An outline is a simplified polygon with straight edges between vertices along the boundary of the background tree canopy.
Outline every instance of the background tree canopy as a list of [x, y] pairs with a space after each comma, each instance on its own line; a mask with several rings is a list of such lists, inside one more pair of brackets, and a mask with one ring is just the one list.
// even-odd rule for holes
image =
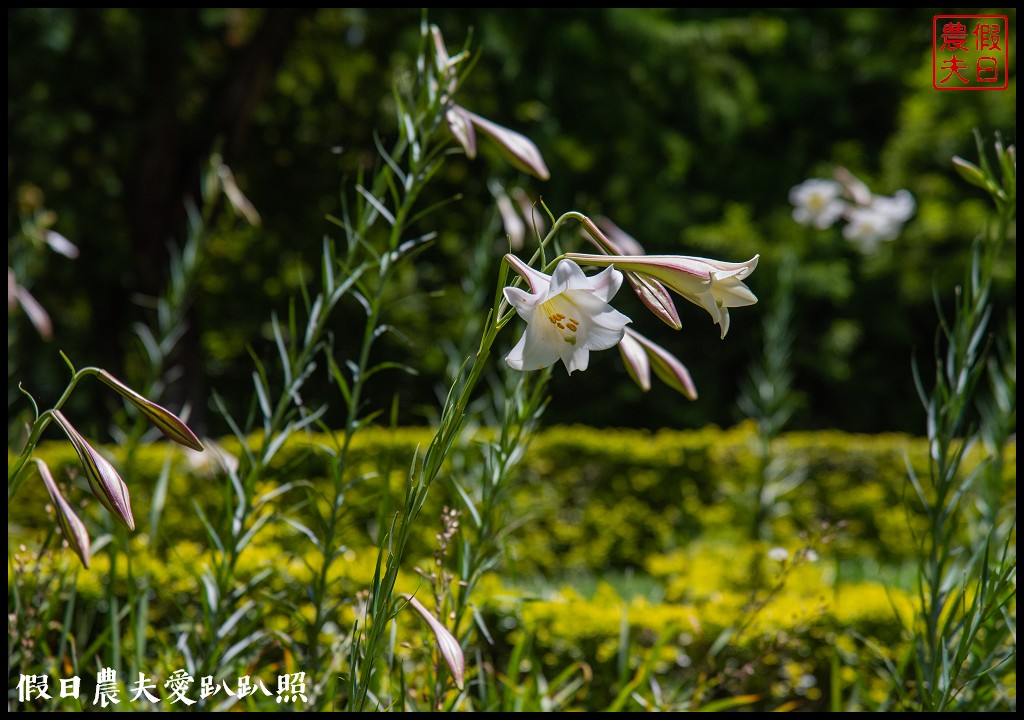
[[[462, 198], [432, 220], [441, 234], [389, 307], [389, 321], [405, 331], [383, 348], [397, 358], [414, 357], [434, 375], [390, 377], [375, 389], [385, 399], [397, 392], [407, 422], [421, 421], [435, 402], [447, 358], [424, 329], [454, 321], [465, 246], [489, 232], [498, 258], [503, 246], [486, 180], [491, 173], [543, 200], [556, 215], [571, 209], [612, 218], [652, 252], [714, 256], [735, 261], [763, 255], [749, 285], [765, 304], [772, 301], [774, 270], [784, 248], [798, 256], [795, 382], [804, 399], [793, 425], [862, 431], [924, 430], [910, 370], [915, 351], [930, 357], [937, 321], [932, 292], [950, 298], [987, 209], [982, 192], [959, 181], [949, 161], [954, 154], [976, 159], [971, 129], [1015, 143], [1015, 48], [1011, 47], [1009, 89], [999, 92], [940, 92], [932, 89], [931, 10], [885, 10], [477, 9], [430, 11], [453, 49], [465, 43], [480, 57], [459, 100], [478, 113], [528, 134], [542, 150], [553, 179], [541, 184], [494, 163], [455, 159], [445, 166], [448, 189]], [[54, 341], [46, 345], [19, 316], [9, 319], [9, 411], [25, 410], [18, 381], [42, 398], [55, 397], [67, 380], [59, 349], [80, 365], [99, 365], [130, 378], [137, 349], [131, 327], [153, 313], [140, 298], [157, 295], [167, 281], [169, 247], [184, 238], [186, 200], [197, 196], [201, 167], [218, 150], [263, 218], [262, 227], [242, 230], [225, 215], [202, 252], [201, 271], [176, 361], [183, 372], [170, 389], [176, 401], [191, 400], [198, 426], [216, 434], [224, 429], [206, 401], [212, 388], [242, 410], [251, 397], [251, 356], [271, 356], [270, 313], [287, 314], [288, 303], [317, 266], [321, 244], [361, 168], [376, 162], [375, 133], [386, 146], [395, 135], [391, 88], [416, 54], [420, 12], [406, 9], [38, 9], [9, 9], [8, 233], [13, 240], [43, 209], [56, 213], [54, 228], [80, 245], [78, 260], [46, 255], [31, 291], [54, 318]], [[682, 306], [683, 333], [651, 333], [690, 366], [701, 399], [645, 398], [628, 380], [615, 352], [595, 356], [591, 371], [568, 378], [557, 370], [548, 421], [650, 427], [734, 423], [739, 382], [760, 350], [760, 305], [735, 315], [724, 343], [702, 310]], [[828, 177], [836, 165], [847, 167], [883, 195], [906, 187], [917, 197], [917, 213], [896, 241], [867, 257], [833, 232], [808, 231], [791, 220], [788, 189], [808, 177]], [[335, 350], [343, 356], [347, 338], [362, 330], [355, 305], [335, 330]], [[1015, 247], [996, 302], [1014, 306]], [[103, 401], [83, 388], [72, 400], [82, 409]], [[1009, 9], [1009, 26], [1015, 38], [1016, 10]]]

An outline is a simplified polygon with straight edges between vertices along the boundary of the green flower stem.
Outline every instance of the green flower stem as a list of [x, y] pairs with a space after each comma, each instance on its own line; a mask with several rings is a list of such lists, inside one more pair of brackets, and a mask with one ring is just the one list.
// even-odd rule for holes
[[[366, 627], [365, 656], [357, 670], [354, 666], [350, 682], [350, 695], [353, 699], [353, 709], [364, 710], [375, 665], [383, 650], [390, 621], [402, 607], [394, 598], [394, 588], [413, 524], [421, 511], [430, 489], [461, 430], [467, 406], [479, 380], [487, 366], [492, 347], [499, 333], [516, 315], [503, 296], [504, 281], [508, 272], [508, 260], [502, 259], [494, 303], [488, 315], [487, 325], [469, 370], [463, 379], [457, 378], [450, 391], [443, 410], [438, 430], [428, 446], [418, 469], [410, 478], [403, 512], [396, 518], [387, 537], [382, 539], [368, 610], [369, 620]], [[531, 265], [542, 258], [544, 249], [568, 220], [582, 221], [586, 217], [577, 212], [567, 212], [557, 220], [532, 257]], [[557, 265], [560, 255], [545, 266]], [[517, 277], [512, 285], [520, 284], [523, 280]]]
[[65, 360], [72, 369], [72, 378], [61, 396], [53, 407], [37, 415], [25, 445], [20, 455], [8, 471], [8, 503], [12, 500], [27, 476], [24, 471], [44, 431], [51, 421], [53, 412], [62, 408], [81, 379], [85, 377], [98, 374], [101, 369], [96, 367], [87, 367], [76, 371], [65, 356]]

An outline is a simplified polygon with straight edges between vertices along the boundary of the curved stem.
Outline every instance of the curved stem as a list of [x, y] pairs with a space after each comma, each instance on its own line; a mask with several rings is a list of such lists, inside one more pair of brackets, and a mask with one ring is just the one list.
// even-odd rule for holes
[[25, 445], [18, 458], [8, 470], [8, 503], [13, 498], [23, 483], [26, 476], [24, 472], [26, 465], [31, 458], [43, 432], [50, 423], [53, 411], [61, 409], [69, 398], [72, 392], [82, 378], [99, 373], [101, 369], [97, 367], [86, 367], [74, 372], [68, 386], [53, 407], [43, 412], [36, 417]]

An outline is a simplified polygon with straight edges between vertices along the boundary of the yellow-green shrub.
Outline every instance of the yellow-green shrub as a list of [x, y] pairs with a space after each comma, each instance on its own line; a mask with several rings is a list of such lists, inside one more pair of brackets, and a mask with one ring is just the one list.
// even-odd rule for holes
[[[686, 547], [697, 538], [748, 539], [749, 496], [756, 479], [755, 439], [750, 425], [726, 430], [714, 428], [683, 432], [600, 431], [582, 427], [551, 428], [537, 435], [520, 465], [506, 501], [508, 522], [516, 526], [508, 544], [518, 572], [557, 575], [568, 570], [600, 571], [644, 566], [652, 556]], [[802, 532], [816, 533], [823, 521], [846, 524], [831, 550], [841, 556], [897, 561], [914, 555], [913, 531], [924, 522], [907, 481], [906, 460], [920, 473], [927, 473], [924, 441], [901, 435], [862, 436], [831, 431], [783, 435], [775, 452], [807, 479], [783, 498], [787, 510], [772, 521], [773, 538], [782, 542]], [[161, 443], [140, 448], [125, 473], [137, 519], [147, 518], [156, 480], [168, 458], [172, 464], [168, 495], [155, 548], [166, 548], [183, 540], [206, 542], [193, 502], [214, 518], [230, 488], [210, 470], [211, 460]], [[376, 543], [376, 514], [388, 494], [392, 513], [398, 509], [411, 456], [430, 439], [427, 429], [369, 430], [358, 435], [350, 454], [346, 478], [365, 477], [346, 494], [341, 543], [358, 550]], [[332, 455], [320, 449], [330, 438], [296, 436], [282, 447], [260, 487], [268, 489], [300, 479], [316, 487], [326, 484]], [[42, 483], [27, 482], [9, 514], [9, 534], [23, 538], [49, 525]], [[56, 441], [38, 449], [58, 478], [71, 478], [76, 487], [68, 499], [87, 504], [85, 515], [97, 518], [102, 511], [89, 497], [70, 444]], [[427, 556], [435, 545], [436, 519], [443, 505], [459, 505], [444, 472], [420, 517], [413, 546]], [[308, 498], [304, 490], [292, 490], [265, 511], [303, 517], [303, 511], [294, 509]], [[304, 542], [291, 525], [271, 522], [265, 532], [283, 547]], [[1004, 485], [1008, 499], [1015, 499], [1015, 444], [1006, 463]], [[474, 468], [480, 461], [472, 444], [457, 467]], [[221, 441], [227, 452], [238, 453], [236, 439]], [[459, 476], [464, 487], [473, 488], [474, 477]], [[117, 448], [107, 448], [119, 461]], [[980, 450], [969, 461], [977, 464]]]

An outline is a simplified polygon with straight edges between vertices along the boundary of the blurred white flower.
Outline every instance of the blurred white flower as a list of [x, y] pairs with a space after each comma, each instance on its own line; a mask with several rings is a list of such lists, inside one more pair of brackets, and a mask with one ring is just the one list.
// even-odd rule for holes
[[905, 222], [913, 215], [915, 203], [911, 194], [905, 190], [901, 190], [892, 197], [874, 196], [868, 205], [851, 208], [847, 214], [848, 223], [843, 230], [844, 237], [858, 244], [862, 252], [867, 253], [873, 252], [881, 242], [895, 240], [902, 230]]
[[895, 240], [901, 232], [905, 223], [912, 217], [916, 208], [915, 200], [908, 190], [902, 189], [892, 196], [874, 195], [865, 183], [843, 167], [835, 169], [835, 176], [846, 195], [854, 203], [846, 208], [844, 216], [848, 223], [843, 230], [844, 237], [858, 244], [862, 252], [870, 253], [877, 249], [880, 242]]
[[892, 222], [898, 224], [901, 228], [914, 214], [916, 205], [913, 195], [905, 189], [901, 189], [893, 197], [879, 196], [872, 196], [869, 206], [886, 217]]
[[794, 207], [793, 214], [794, 220], [802, 225], [825, 229], [830, 227], [841, 218], [847, 206], [841, 198], [843, 188], [838, 182], [821, 179], [810, 179], [790, 189], [789, 200]]
[[789, 553], [785, 548], [779, 547], [773, 547], [768, 551], [767, 558], [776, 562], [786, 562], [789, 558]]

